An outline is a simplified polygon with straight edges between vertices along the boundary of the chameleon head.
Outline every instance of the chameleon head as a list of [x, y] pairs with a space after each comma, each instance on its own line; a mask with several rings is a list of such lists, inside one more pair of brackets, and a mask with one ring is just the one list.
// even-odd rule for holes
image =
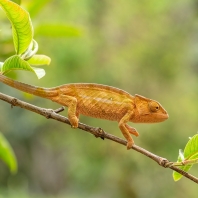
[[151, 123], [162, 122], [169, 118], [167, 111], [163, 108], [161, 104], [154, 100], [149, 99], [139, 95], [135, 95], [135, 100], [134, 98], [135, 106], [135, 115], [132, 119], [131, 121], [133, 122], [142, 123]]

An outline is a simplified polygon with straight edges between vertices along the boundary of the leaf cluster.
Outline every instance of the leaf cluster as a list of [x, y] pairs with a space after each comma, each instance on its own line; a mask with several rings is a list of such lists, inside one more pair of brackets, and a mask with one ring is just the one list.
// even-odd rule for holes
[[1, 74], [5, 74], [13, 70], [24, 70], [28, 71], [33, 72], [37, 75], [38, 78], [42, 78], [45, 74], [45, 70], [40, 68], [33, 67], [32, 65], [36, 66], [41, 65], [49, 65], [51, 60], [48, 56], [42, 55], [38, 55], [36, 54], [38, 50], [38, 44], [33, 38], [34, 32], [32, 23], [28, 12], [22, 8], [17, 4], [11, 1], [5, 0], [1, 0], [0, 3], [1, 8], [3, 9], [12, 26], [12, 32], [14, 45], [16, 54], [12, 56], [5, 60], [5, 62], [0, 64], [1, 68]]
[[[173, 165], [181, 167], [179, 168], [187, 173], [193, 165], [198, 163], [198, 133], [191, 138], [189, 138], [189, 140], [186, 145], [184, 150], [183, 152], [180, 148], [179, 153], [179, 154], [177, 162], [173, 163]], [[182, 175], [177, 172], [174, 171], [173, 173], [173, 177], [176, 182], [182, 178]]]

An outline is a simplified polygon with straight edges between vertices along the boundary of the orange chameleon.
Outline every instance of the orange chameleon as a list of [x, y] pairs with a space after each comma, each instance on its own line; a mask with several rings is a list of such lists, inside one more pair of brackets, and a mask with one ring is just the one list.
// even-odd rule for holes
[[0, 82], [1, 82], [19, 90], [38, 96], [49, 99], [60, 104], [68, 107], [68, 118], [73, 128], [78, 128], [79, 116], [81, 114], [88, 116], [114, 121], [118, 121], [118, 125], [122, 133], [127, 141], [127, 149], [129, 149], [133, 146], [134, 142], [130, 134], [137, 136], [139, 135], [135, 128], [130, 127], [126, 122], [143, 123], [155, 123], [165, 121], [169, 117], [167, 112], [157, 101], [146, 98], [142, 96], [138, 95], [133, 96], [126, 92], [120, 89], [113, 87], [105, 85], [97, 84], [81, 83], [67, 84], [52, 88], [43, 88], [30, 85], [13, 80], [5, 76], [0, 74]]

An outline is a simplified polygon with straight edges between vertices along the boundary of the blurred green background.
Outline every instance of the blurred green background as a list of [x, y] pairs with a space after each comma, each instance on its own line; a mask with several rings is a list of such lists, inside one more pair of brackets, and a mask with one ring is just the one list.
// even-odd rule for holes
[[[116, 1], [106, 0], [63, 0], [59, 1], [51, 0], [22, 0], [21, 5], [30, 12], [35, 30], [35, 38], [39, 44], [39, 53], [49, 55], [52, 60], [51, 65], [46, 67], [46, 76], [38, 81], [33, 73], [21, 72], [12, 73], [12, 77], [29, 84], [46, 87], [51, 87], [74, 82], [91, 82], [105, 84], [121, 88], [132, 94], [139, 94], [157, 100], [166, 108], [170, 117], [166, 122], [152, 125], [146, 124], [132, 124], [140, 133], [140, 138], [134, 138], [136, 144], [154, 153], [175, 162], [178, 154], [178, 149], [183, 148], [189, 137], [197, 133], [198, 104], [198, 0], [141, 0], [120, 0]], [[16, 153], [19, 169], [17, 175], [11, 175], [6, 165], [0, 161], [0, 198], [63, 198], [67, 197], [71, 198], [84, 197], [145, 198], [149, 197], [158, 198], [196, 197], [198, 193], [196, 184], [184, 178], [175, 183], [172, 178], [172, 171], [168, 169], [163, 169], [154, 162], [142, 155], [134, 151], [127, 151], [125, 147], [107, 140], [103, 141], [77, 129], [73, 130], [67, 125], [53, 121], [19, 108], [10, 108], [10, 104], [0, 101], [0, 129], [5, 135]], [[1, 9], [0, 14], [0, 61], [4, 61], [8, 57], [14, 53], [10, 24]], [[57, 109], [59, 105], [37, 97], [30, 96], [1, 84], [0, 88], [2, 92], [42, 107]], [[108, 132], [123, 137], [116, 123], [82, 116], [80, 121], [92, 126], [101, 127]], [[190, 172], [198, 177], [195, 165]], [[49, 25], [54, 25], [53, 31], [48, 31]]]

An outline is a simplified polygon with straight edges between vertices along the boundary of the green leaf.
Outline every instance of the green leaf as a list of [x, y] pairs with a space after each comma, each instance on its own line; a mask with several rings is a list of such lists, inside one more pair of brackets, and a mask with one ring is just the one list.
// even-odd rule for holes
[[[178, 181], [179, 180], [184, 176], [179, 173], [175, 171], [173, 171], [173, 177], [174, 181]], [[181, 166], [180, 169], [186, 172], [189, 171], [192, 166], [193, 165], [183, 165], [185, 166]]]
[[7, 59], [6, 60], [3, 65], [2, 69], [2, 73], [5, 74], [13, 70], [23, 70], [33, 72], [36, 74], [39, 79], [43, 77], [45, 75], [45, 71], [43, 69], [35, 68], [31, 67], [29, 63], [21, 58], [21, 57], [17, 55], [13, 55], [15, 56], [12, 56]]
[[49, 57], [45, 55], [34, 55], [34, 56], [30, 58], [27, 62], [30, 64], [35, 66], [40, 65], [49, 65], [51, 61], [50, 57]]
[[30, 65], [28, 65], [30, 64], [19, 57], [21, 56], [15, 55], [13, 56], [12, 56], [5, 60], [4, 64], [3, 65], [2, 70], [3, 74], [10, 72], [12, 70], [24, 70], [34, 72]]
[[35, 28], [35, 34], [38, 34], [39, 36], [56, 37], [77, 37], [82, 35], [82, 29], [78, 27], [61, 24], [41, 24]]
[[[198, 134], [195, 135], [191, 138], [190, 139], [187, 143], [185, 147], [183, 155], [184, 157], [184, 159], [182, 159], [181, 151], [180, 153], [178, 157], [178, 158], [177, 162], [181, 162], [185, 163], [185, 161], [195, 160], [198, 159]], [[173, 172], [173, 177], [174, 181], [177, 181], [182, 178], [182, 175], [174, 171]], [[188, 171], [189, 171], [192, 166], [192, 164], [186, 164], [188, 165], [184, 165], [179, 168], [187, 172]]]
[[16, 53], [19, 54], [21, 54], [26, 51], [26, 50], [30, 44], [33, 38], [33, 28], [30, 17], [29, 18], [29, 13], [23, 9], [17, 4], [11, 1], [7, 0], [0, 0], [0, 5], [5, 12], [12, 25], [13, 39]]
[[10, 169], [10, 170], [12, 173], [16, 173], [17, 171], [17, 163], [15, 155], [10, 145], [6, 139], [3, 135], [4, 134], [0, 133], [0, 158], [7, 164]]

